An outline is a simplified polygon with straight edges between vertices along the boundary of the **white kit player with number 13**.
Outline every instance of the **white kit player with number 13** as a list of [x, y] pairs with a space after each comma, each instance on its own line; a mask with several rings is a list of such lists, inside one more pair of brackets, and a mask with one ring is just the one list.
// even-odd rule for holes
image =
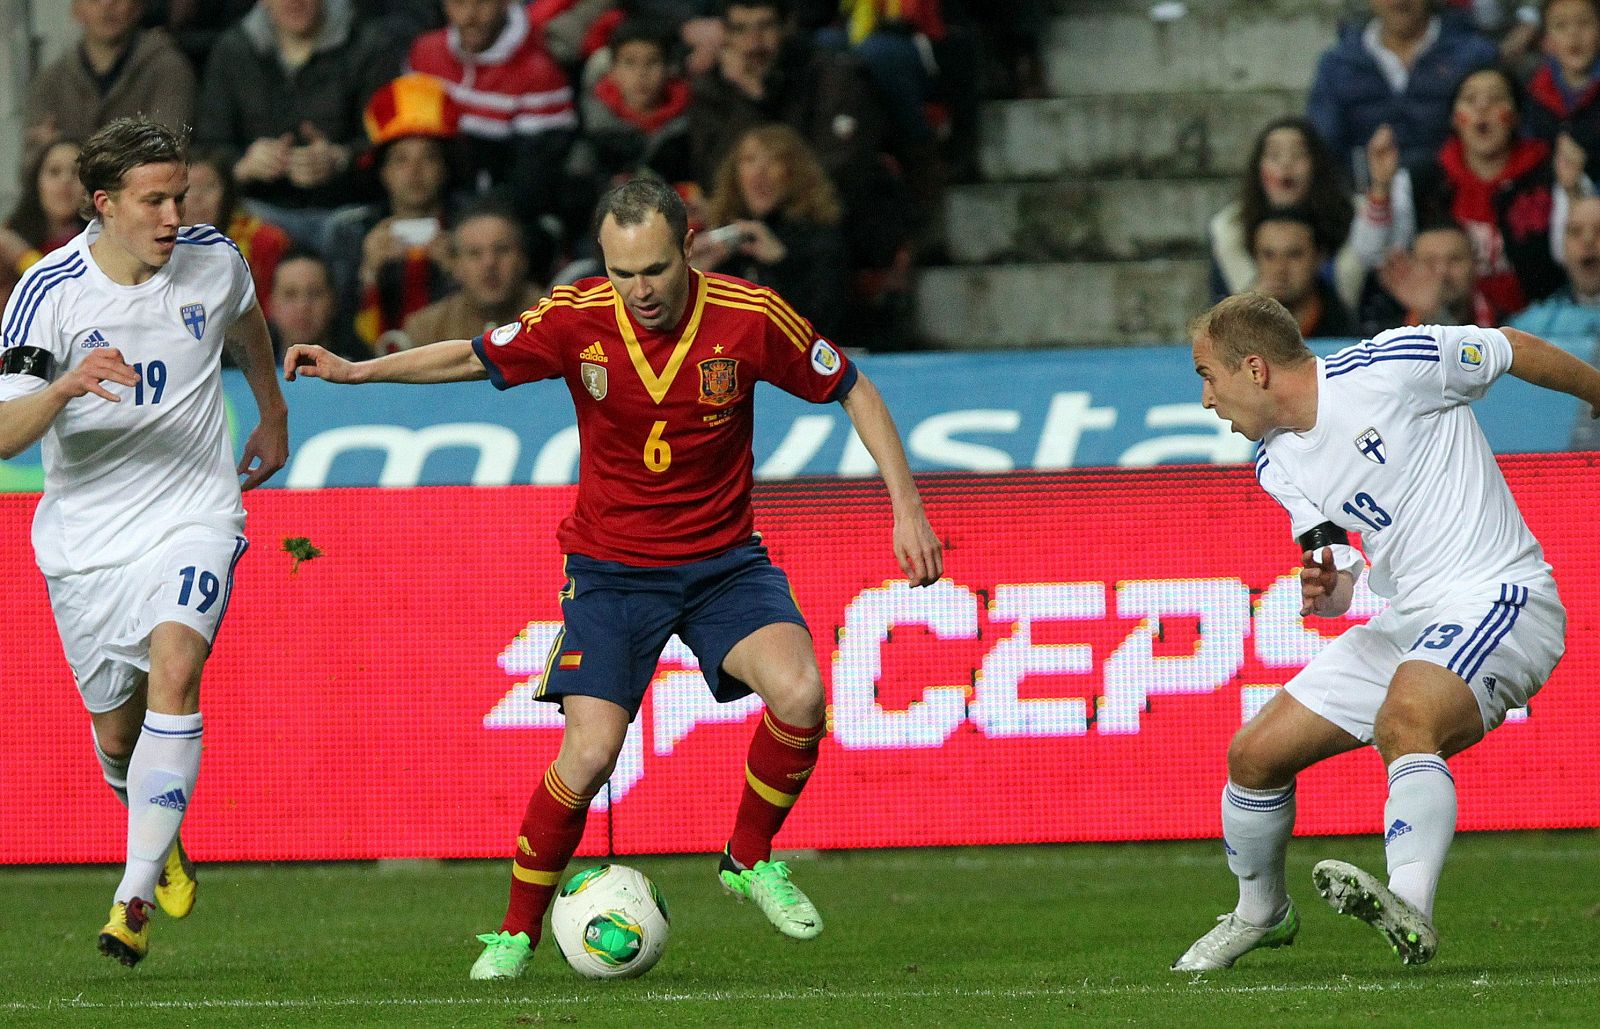
[[1512, 329], [1424, 326], [1391, 330], [1320, 360], [1305, 346], [1294, 317], [1272, 298], [1246, 292], [1223, 301], [1191, 325], [1194, 365], [1203, 382], [1202, 401], [1245, 437], [1260, 441], [1255, 464], [1258, 482], [1288, 513], [1301, 554], [1302, 616], [1340, 617], [1348, 610], [1364, 558], [1348, 541], [1358, 532], [1371, 565], [1369, 584], [1390, 605], [1370, 622], [1345, 629], [1238, 732], [1228, 751], [1229, 778], [1222, 795], [1224, 850], [1239, 883], [1239, 903], [1171, 966], [1180, 973], [1226, 968], [1251, 950], [1292, 944], [1300, 923], [1284, 882], [1285, 849], [1293, 829], [1297, 773], [1336, 754], [1373, 744], [1388, 768], [1388, 797], [1384, 812], [1387, 882], [1345, 861], [1322, 861], [1312, 873], [1316, 888], [1334, 909], [1375, 926], [1407, 965], [1427, 962], [1437, 949], [1432, 903], [1458, 816], [1455, 785], [1447, 759], [1474, 745], [1542, 687], [1564, 651], [1566, 615], [1551, 574], [1469, 406], [1504, 373], [1600, 405], [1600, 371], [1534, 336]]

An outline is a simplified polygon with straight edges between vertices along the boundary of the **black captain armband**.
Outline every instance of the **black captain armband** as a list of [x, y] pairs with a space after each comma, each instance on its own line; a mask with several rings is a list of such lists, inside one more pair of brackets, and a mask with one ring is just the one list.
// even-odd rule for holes
[[19, 346], [0, 351], [0, 374], [18, 374], [31, 375], [48, 382], [52, 379], [55, 368], [55, 359], [49, 351], [37, 347]]
[[1349, 545], [1348, 532], [1331, 522], [1323, 522], [1297, 537], [1302, 550], [1314, 552], [1328, 546], [1339, 545]]

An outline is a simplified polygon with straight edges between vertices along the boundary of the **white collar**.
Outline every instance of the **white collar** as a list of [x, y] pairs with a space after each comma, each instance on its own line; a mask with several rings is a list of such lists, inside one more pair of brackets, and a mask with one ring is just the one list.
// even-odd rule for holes
[[[1409, 81], [1410, 69], [1396, 54], [1381, 44], [1381, 25], [1377, 18], [1369, 21], [1362, 35], [1363, 46], [1373, 57], [1395, 94], [1404, 92]], [[1433, 46], [1441, 32], [1441, 19], [1436, 16], [1430, 19], [1428, 26], [1414, 54], [1419, 56]]]

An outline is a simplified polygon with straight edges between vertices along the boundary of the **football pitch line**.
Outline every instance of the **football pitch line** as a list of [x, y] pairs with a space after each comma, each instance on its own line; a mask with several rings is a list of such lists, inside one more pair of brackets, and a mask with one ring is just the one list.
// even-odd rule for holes
[[[1423, 977], [1385, 982], [1358, 982], [1348, 977], [1333, 983], [1228, 985], [1194, 976], [1187, 978], [1175, 976], [1168, 986], [1140, 984], [1098, 986], [1087, 984], [1041, 988], [994, 989], [948, 988], [898, 990], [652, 991], [631, 999], [639, 1003], [746, 1003], [969, 999], [1042, 999], [1055, 997], [1174, 996], [1194, 990], [1226, 995], [1302, 995], [1392, 992], [1405, 993], [1437, 989], [1438, 981]], [[374, 1009], [431, 1009], [590, 1004], [600, 998], [596, 991], [565, 995], [497, 995], [426, 998], [404, 997], [285, 998], [208, 998], [173, 1000], [88, 1001], [75, 998], [0, 1003], [0, 1011], [25, 1012], [96, 1010], [117, 1012], [144, 1011]], [[1579, 988], [1600, 986], [1600, 976], [1523, 976], [1473, 979], [1469, 985], [1478, 990], [1549, 988]]]

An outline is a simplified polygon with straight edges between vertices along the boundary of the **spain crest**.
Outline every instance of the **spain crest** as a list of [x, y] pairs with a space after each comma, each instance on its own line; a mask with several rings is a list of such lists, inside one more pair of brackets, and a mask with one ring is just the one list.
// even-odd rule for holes
[[699, 362], [700, 378], [699, 402], [719, 406], [725, 405], [737, 399], [738, 395], [737, 370], [737, 360], [729, 358], [715, 358]]
[[587, 362], [580, 364], [580, 378], [583, 384], [592, 397], [597, 401], [603, 400], [606, 396], [608, 391], [608, 374], [606, 366]]
[[196, 340], [202, 340], [206, 324], [206, 312], [203, 303], [192, 303], [183, 305], [180, 310], [181, 319], [188, 330]]

